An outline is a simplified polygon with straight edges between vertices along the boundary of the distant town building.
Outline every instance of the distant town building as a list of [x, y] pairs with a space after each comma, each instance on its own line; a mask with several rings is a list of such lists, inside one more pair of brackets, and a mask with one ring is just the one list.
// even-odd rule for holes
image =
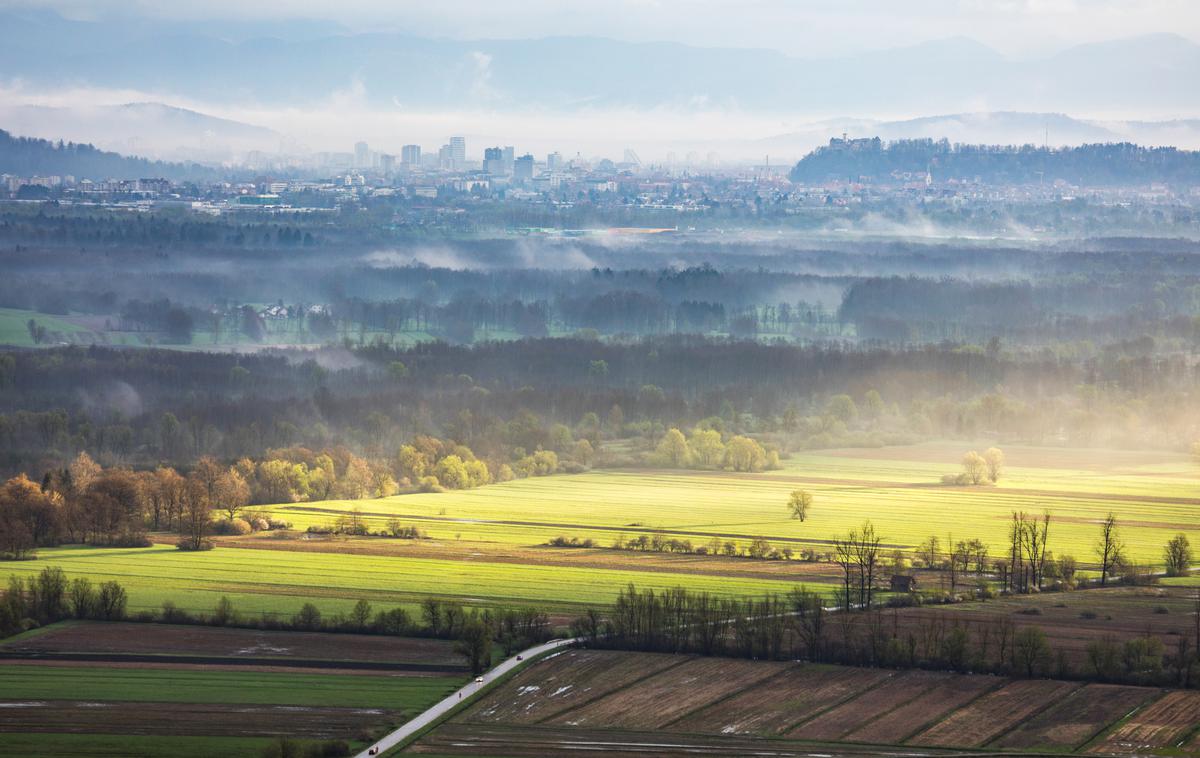
[[421, 164], [421, 149], [419, 145], [412, 144], [402, 146], [401, 151], [401, 165], [405, 167], [413, 167]]
[[516, 182], [528, 181], [533, 178], [534, 168], [534, 159], [531, 154], [527, 154], [515, 159], [513, 178]]
[[499, 147], [485, 148], [484, 155], [483, 169], [486, 174], [499, 176], [507, 174], [504, 157], [504, 151]]
[[466, 161], [466, 148], [465, 137], [461, 136], [451, 136], [449, 141], [450, 157], [453, 163], [451, 167], [456, 170], [460, 170], [465, 167]]
[[355, 144], [354, 149], [354, 167], [359, 168], [368, 168], [371, 166], [369, 145], [365, 142], [360, 141]]

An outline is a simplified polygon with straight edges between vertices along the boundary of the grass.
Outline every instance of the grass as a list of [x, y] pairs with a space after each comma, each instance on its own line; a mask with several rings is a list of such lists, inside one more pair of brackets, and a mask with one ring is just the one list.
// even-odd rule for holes
[[279, 705], [318, 707], [325, 706], [376, 708], [402, 711], [407, 714], [419, 713], [460, 686], [463, 680], [457, 677], [420, 677], [216, 671], [169, 669], [142, 669], [99, 667], [8, 665], [0, 664], [0, 700], [67, 700]]
[[27, 325], [31, 318], [51, 332], [59, 332], [65, 335], [88, 331], [84, 328], [58, 317], [27, 310], [0, 308], [0, 345], [10, 345], [26, 347], [31, 347], [35, 344], [30, 336]]
[[[1050, 549], [1057, 555], [1072, 554], [1082, 563], [1091, 563], [1100, 521], [1111, 509], [1117, 516], [1129, 556], [1142, 563], [1161, 562], [1162, 546], [1174, 533], [1186, 532], [1200, 545], [1200, 522], [1195, 517], [1197, 502], [1180, 502], [1198, 497], [1196, 466], [1183, 455], [1027, 448], [1007, 448], [1010, 466], [998, 485], [974, 487], [941, 486], [940, 475], [957, 471], [957, 461], [970, 444], [944, 443], [874, 450], [826, 451], [799, 454], [786, 461], [783, 470], [756, 475], [692, 471], [595, 471], [577, 475], [527, 479], [466, 491], [410, 495], [371, 501], [338, 501], [277, 505], [271, 508], [300, 528], [327, 523], [336, 513], [361, 508], [373, 528], [381, 528], [390, 516], [421, 526], [434, 538], [535, 546], [558, 534], [592, 538], [608, 546], [617, 535], [635, 536], [639, 529], [660, 529], [705, 545], [709, 533], [796, 540], [827, 551], [827, 542], [870, 519], [887, 543], [911, 549], [933, 533], [942, 541], [978, 538], [989, 544], [992, 555], [1004, 554], [1011, 511], [1051, 512]], [[816, 502], [805, 523], [789, 519], [785, 507], [790, 491], [799, 488], [811, 492]]]
[[123, 758], [160, 758], [167, 755], [173, 758], [210, 758], [214, 756], [257, 756], [272, 740], [261, 738], [228, 737], [140, 736], [96, 734], [6, 733], [0, 733], [0, 754], [25, 758], [60, 758], [64, 756], [77, 756]]
[[[1195, 466], [1183, 454], [1007, 447], [1010, 466], [998, 485], [982, 487], [941, 486], [940, 475], [955, 470], [966, 443], [941, 443], [892, 448], [822, 451], [794, 455], [781, 470], [759, 474], [666, 470], [604, 471], [521, 480], [472, 490], [381, 499], [276, 505], [269, 508], [301, 528], [330, 521], [337, 514], [360, 508], [373, 529], [381, 529], [391, 516], [424, 529], [431, 540], [324, 543], [270, 541], [271, 549], [252, 547], [254, 540], [204, 553], [185, 553], [168, 546], [140, 549], [73, 547], [41, 550], [37, 561], [8, 564], [10, 573], [31, 574], [50, 564], [60, 566], [70, 575], [121, 581], [129, 590], [131, 610], [157, 610], [166, 599], [189, 611], [210, 611], [220, 595], [228, 595], [240, 612], [290, 615], [310, 599], [326, 614], [348, 611], [360, 597], [380, 608], [417, 605], [426, 595], [454, 598], [468, 605], [535, 606], [565, 613], [610, 602], [627, 583], [658, 589], [681, 586], [730, 596], [785, 592], [801, 581], [833, 591], [832, 576], [814, 577], [811, 564], [664, 556], [537, 547], [558, 534], [592, 539], [606, 547], [620, 534], [630, 537], [655, 529], [704, 546], [713, 534], [732, 535], [743, 544], [760, 535], [778, 545], [829, 551], [829, 541], [870, 518], [886, 545], [909, 550], [933, 533], [943, 541], [980, 538], [996, 557], [1005, 553], [1011, 511], [1051, 512], [1049, 548], [1055, 555], [1072, 554], [1084, 566], [1095, 561], [1093, 550], [1102, 517], [1113, 510], [1129, 555], [1142, 564], [1160, 562], [1164, 542], [1180, 531], [1200, 545]], [[788, 492], [799, 487], [813, 493], [815, 503], [804, 523], [787, 518]], [[380, 549], [367, 555], [332, 552], [357, 545]]]
[[293, 614], [306, 602], [313, 601], [323, 613], [347, 612], [359, 598], [368, 598], [378, 609], [399, 605], [414, 611], [420, 600], [429, 595], [457, 599], [467, 605], [537, 606], [552, 609], [572, 609], [584, 604], [608, 604], [628, 582], [659, 589], [682, 585], [723, 594], [746, 595], [789, 590], [790, 581], [496, 563], [480, 560], [454, 560], [234, 548], [221, 548], [199, 553], [181, 551], [166, 545], [140, 549], [69, 547], [39, 550], [38, 560], [10, 563], [2, 568], [13, 574], [31, 575], [48, 566], [59, 566], [71, 577], [86, 576], [94, 581], [119, 580], [129, 593], [130, 610], [157, 610], [166, 599], [186, 610], [210, 612], [221, 595], [229, 596], [238, 612]]

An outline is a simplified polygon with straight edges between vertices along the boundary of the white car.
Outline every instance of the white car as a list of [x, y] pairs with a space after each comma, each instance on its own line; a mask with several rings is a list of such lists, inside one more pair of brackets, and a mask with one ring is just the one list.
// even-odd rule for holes
[[478, 676], [474, 678], [475, 683], [483, 683], [484, 679], [482, 676]]

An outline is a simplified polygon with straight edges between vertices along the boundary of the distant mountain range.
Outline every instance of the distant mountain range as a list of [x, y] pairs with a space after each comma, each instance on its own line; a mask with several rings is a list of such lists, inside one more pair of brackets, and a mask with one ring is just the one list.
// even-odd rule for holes
[[637, 43], [582, 37], [511, 40], [446, 40], [395, 33], [349, 33], [335, 26], [308, 22], [267, 27], [261, 24], [183, 25], [143, 20], [129, 23], [68, 21], [50, 12], [10, 11], [0, 14], [0, 79], [36, 86], [85, 86], [132, 89], [218, 103], [304, 104], [326, 100], [336, 91], [353, 91], [371, 105], [392, 108], [459, 108], [470, 105], [492, 108], [574, 110], [589, 107], [725, 107], [754, 112], [828, 115], [981, 111], [1041, 111], [1104, 114], [1200, 114], [1200, 46], [1180, 36], [1161, 34], [1076, 46], [1037, 60], [1012, 60], [971, 39], [955, 38], [835, 58], [800, 58], [769, 50], [701, 48], [672, 43]]
[[127, 154], [174, 161], [186, 160], [210, 163], [229, 163], [241, 161], [247, 151], [256, 150], [273, 153], [280, 149], [282, 136], [273, 130], [158, 103], [133, 103], [109, 106], [91, 106], [51, 107], [0, 103], [0, 125], [15, 134], [55, 140], [59, 139], [94, 144], [105, 149]]
[[753, 143], [761, 152], [783, 156], [799, 156], [844, 134], [854, 137], [877, 136], [886, 141], [919, 138], [946, 139], [953, 143], [973, 144], [1074, 146], [1083, 144], [1129, 142], [1150, 146], [1174, 146], [1187, 149], [1200, 149], [1200, 118], [1163, 121], [1098, 121], [1079, 119], [1058, 113], [1006, 112], [981, 112], [939, 115], [896, 121], [884, 121], [864, 119], [832, 119], [814, 123], [801, 130], [760, 140]]

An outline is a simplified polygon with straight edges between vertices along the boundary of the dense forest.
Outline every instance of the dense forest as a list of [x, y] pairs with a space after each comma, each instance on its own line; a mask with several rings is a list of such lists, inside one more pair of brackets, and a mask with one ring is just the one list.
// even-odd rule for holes
[[835, 140], [801, 159], [790, 173], [794, 182], [813, 183], [828, 181], [888, 180], [898, 176], [924, 177], [927, 171], [935, 181], [977, 181], [988, 184], [1048, 184], [1061, 180], [1070, 184], [1088, 186], [1145, 185], [1152, 183], [1193, 183], [1200, 170], [1200, 153], [1172, 148], [1148, 148], [1127, 143], [1113, 144], [1095, 144], [1062, 148], [951, 144], [948, 140], [916, 139], [885, 143], [876, 139]]
[[[531, 339], [456, 347], [435, 342], [398, 350], [379, 343], [352, 349], [269, 351], [251, 355], [92, 347], [10, 351], [0, 356], [0, 469], [40, 476], [86, 451], [104, 465], [154, 466], [164, 462], [187, 468], [204, 455], [227, 461], [270, 458], [272, 450], [343, 448], [368, 460], [394, 460], [399, 449], [421, 435], [445, 440], [445, 450], [458, 445], [488, 464], [491, 478], [528, 468], [538, 450], [555, 453], [553, 467], [642, 465], [670, 427], [716, 429], [725, 443], [735, 435], [752, 435], [783, 456], [792, 450], [993, 434], [1000, 439], [1047, 444], [1148, 446], [1183, 449], [1200, 435], [1200, 419], [1195, 412], [1198, 370], [1185, 359], [1107, 352], [1081, 360], [1051, 353], [1013, 354], [996, 341], [980, 347], [946, 346], [903, 349], [800, 346], [723, 338], [676, 336], [617, 341], [579, 338]], [[393, 470], [393, 478], [418, 485], [412, 473]]]
[[71, 175], [79, 179], [87, 178], [96, 181], [116, 179], [162, 178], [180, 181], [205, 179], [214, 181], [219, 176], [215, 170], [195, 164], [170, 163], [126, 156], [101, 150], [90, 144], [55, 142], [43, 139], [15, 136], [0, 128], [0, 172], [25, 176]]

